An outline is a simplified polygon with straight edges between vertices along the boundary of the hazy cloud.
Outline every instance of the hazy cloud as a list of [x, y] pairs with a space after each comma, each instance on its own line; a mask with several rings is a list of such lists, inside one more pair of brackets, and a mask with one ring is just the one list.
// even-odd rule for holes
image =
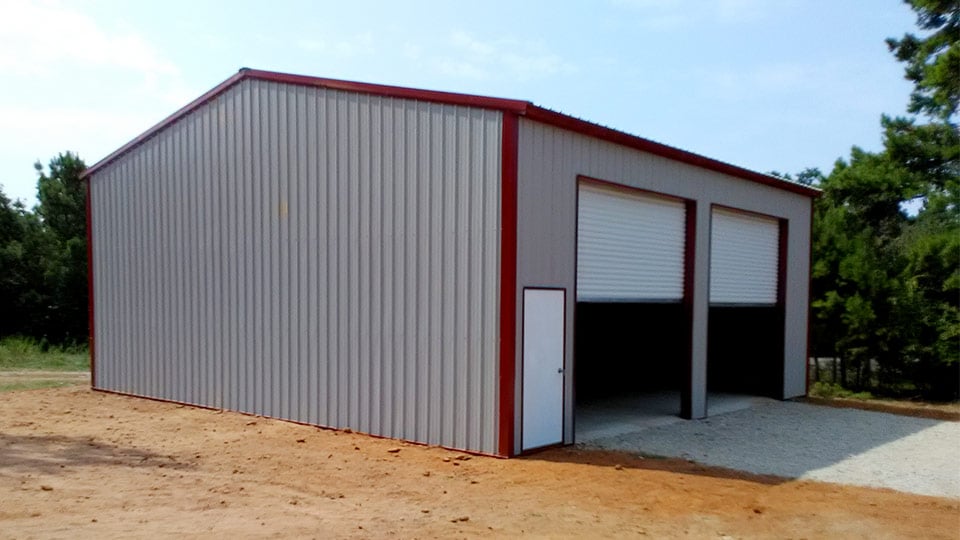
[[793, 4], [796, 0], [778, 0], [774, 2], [767, 0], [703, 0], [695, 3], [679, 0], [609, 0], [611, 5], [623, 8], [640, 16], [636, 22], [642, 27], [654, 30], [675, 30], [701, 23], [704, 19], [723, 24], [741, 24], [761, 20], [771, 15], [773, 10], [780, 10]]
[[444, 73], [452, 76], [475, 79], [490, 79], [502, 74], [522, 80], [539, 79], [562, 73], [570, 73], [576, 71], [575, 66], [558, 55], [547, 50], [542, 44], [508, 38], [484, 41], [465, 32], [457, 31], [450, 36], [449, 43], [451, 55], [439, 59], [437, 63], [440, 70]]
[[145, 93], [152, 99], [171, 105], [183, 105], [196, 91], [187, 88], [177, 66], [137, 32], [119, 23], [107, 28], [90, 17], [72, 9], [67, 5], [51, 1], [0, 1], [0, 69], [12, 75], [54, 79], [63, 77], [65, 73], [86, 73], [91, 80], [101, 73], [132, 76], [139, 81], [137, 91]]
[[726, 99], [743, 99], [761, 92], [769, 97], [785, 93], [804, 90], [809, 91], [824, 77], [822, 70], [798, 63], [775, 63], [761, 65], [750, 68], [727, 66], [716, 66], [704, 69], [695, 69], [690, 71], [690, 78], [694, 79], [696, 85], [717, 96]]
[[174, 75], [178, 73], [176, 66], [164, 57], [138, 34], [129, 29], [119, 29], [109, 32], [89, 17], [58, 3], [50, 2], [9, 1], [0, 3], [3, 15], [0, 19], [0, 68], [20, 73], [47, 74], [64, 64], [78, 64], [89, 67], [123, 68], [151, 75]]
[[332, 54], [342, 58], [349, 58], [364, 55], [369, 55], [376, 52], [373, 34], [369, 32], [363, 32], [343, 39], [335, 40], [327, 40], [311, 38], [298, 40], [297, 44], [300, 48], [308, 52], [314, 52], [328, 54]]

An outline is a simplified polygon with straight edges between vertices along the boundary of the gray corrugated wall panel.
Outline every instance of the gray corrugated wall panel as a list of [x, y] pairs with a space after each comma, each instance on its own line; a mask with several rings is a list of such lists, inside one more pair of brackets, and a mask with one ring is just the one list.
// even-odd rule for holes
[[246, 412], [491, 453], [497, 451], [498, 318], [501, 114], [497, 112], [246, 80], [181, 119], [96, 174], [91, 180], [98, 388]]
[[[694, 311], [694, 357], [703, 359], [705, 366], [709, 233], [711, 203], [784, 218], [789, 221], [786, 288], [785, 373], [783, 395], [789, 397], [805, 394], [806, 338], [808, 299], [810, 202], [808, 197], [732, 177], [521, 118], [519, 125], [518, 158], [518, 249], [517, 313], [522, 313], [522, 287], [541, 286], [562, 287], [568, 290], [566, 366], [573, 368], [573, 326], [576, 253], [576, 177], [582, 175], [697, 201], [697, 215]], [[572, 376], [566, 378], [565, 441], [572, 441], [573, 419]], [[522, 339], [517, 339], [517, 380], [522, 381]], [[515, 419], [519, 430], [519, 413], [522, 409], [520, 391], [518, 387]], [[521, 320], [518, 316], [517, 337], [522, 336]], [[705, 381], [698, 378], [694, 386], [704, 387]]]

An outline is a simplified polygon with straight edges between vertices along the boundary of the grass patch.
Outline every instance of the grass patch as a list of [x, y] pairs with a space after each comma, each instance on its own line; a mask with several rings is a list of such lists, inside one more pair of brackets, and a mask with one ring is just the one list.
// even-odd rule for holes
[[875, 398], [871, 393], [866, 391], [856, 392], [844, 388], [838, 384], [823, 382], [815, 382], [810, 389], [809, 396], [827, 399], [838, 398], [865, 400], [871, 400]]
[[86, 382], [81, 380], [62, 380], [40, 379], [29, 380], [10, 382], [0, 382], [0, 393], [23, 390], [29, 390], [45, 388], [56, 388], [86, 384]]
[[12, 336], [0, 339], [0, 370], [38, 370], [61, 371], [86, 371], [90, 370], [89, 359], [89, 353], [86, 346], [53, 346], [42, 344], [34, 339]]

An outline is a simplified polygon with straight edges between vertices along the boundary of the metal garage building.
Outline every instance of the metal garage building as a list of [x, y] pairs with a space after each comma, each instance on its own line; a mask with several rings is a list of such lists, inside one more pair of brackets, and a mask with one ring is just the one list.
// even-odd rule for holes
[[365, 84], [244, 69], [88, 170], [93, 385], [97, 389], [255, 414], [503, 456], [574, 440], [575, 403], [580, 397], [661, 385], [681, 395], [677, 413], [690, 419], [707, 415], [707, 387], [785, 398], [805, 394], [811, 200], [816, 191], [534, 106], [529, 102]]

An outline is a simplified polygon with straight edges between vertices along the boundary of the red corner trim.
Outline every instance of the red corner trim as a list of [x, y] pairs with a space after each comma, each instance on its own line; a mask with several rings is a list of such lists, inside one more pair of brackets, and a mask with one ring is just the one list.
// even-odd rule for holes
[[91, 387], [96, 387], [96, 363], [94, 329], [94, 285], [93, 262], [93, 245], [91, 203], [91, 183], [87, 182], [85, 188], [85, 211], [86, 233], [88, 305], [88, 345], [90, 357]]
[[504, 113], [503, 118], [501, 160], [502, 164], [501, 181], [501, 232], [500, 307], [499, 424], [499, 453], [506, 457], [514, 456], [516, 346], [517, 256], [517, 175], [518, 153], [518, 120], [516, 114]]

